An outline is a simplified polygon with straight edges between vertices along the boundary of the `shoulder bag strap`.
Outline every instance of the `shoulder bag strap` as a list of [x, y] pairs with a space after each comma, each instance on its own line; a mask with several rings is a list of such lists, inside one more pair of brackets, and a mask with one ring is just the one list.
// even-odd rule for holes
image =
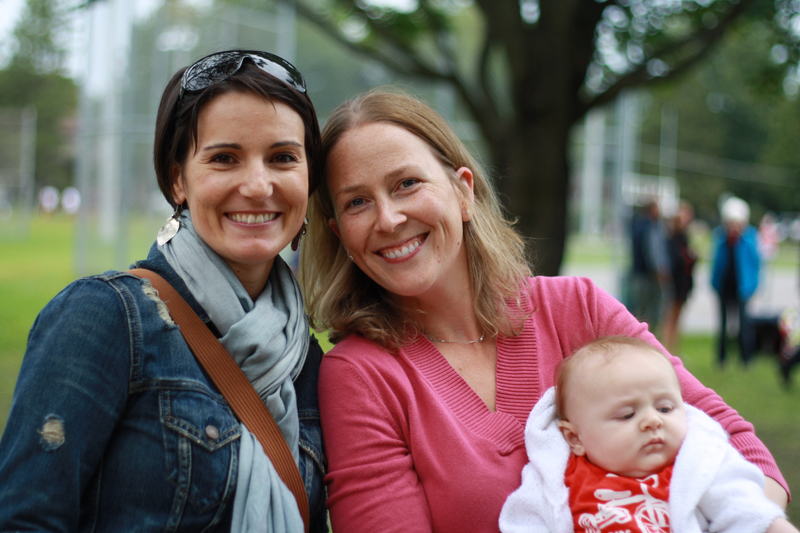
[[309, 506], [304, 484], [289, 446], [273, 417], [245, 375], [219, 341], [172, 285], [155, 272], [145, 269], [133, 269], [128, 272], [138, 277], [148, 279], [168, 308], [172, 317], [197, 360], [209, 375], [228, 403], [237, 417], [258, 439], [282, 480], [294, 495], [307, 533], [309, 529]]

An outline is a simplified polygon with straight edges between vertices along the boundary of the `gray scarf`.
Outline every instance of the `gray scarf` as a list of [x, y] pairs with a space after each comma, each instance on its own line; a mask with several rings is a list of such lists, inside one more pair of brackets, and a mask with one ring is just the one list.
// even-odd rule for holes
[[[280, 256], [276, 257], [266, 285], [256, 300], [252, 300], [228, 264], [199, 237], [193, 227], [188, 210], [180, 215], [181, 230], [167, 243], [159, 247], [168, 262], [180, 277], [222, 335], [220, 341], [248, 378], [278, 424], [297, 462], [299, 462], [299, 421], [295, 391], [293, 381], [302, 369], [309, 343], [309, 330], [299, 287], [290, 269]], [[234, 509], [242, 498], [246, 498], [245, 506], [252, 505], [266, 493], [270, 505], [288, 500], [269, 496], [271, 484], [267, 479], [262, 482], [252, 479], [246, 490], [237, 490]], [[257, 446], [255, 452], [240, 458], [240, 470], [250, 471], [260, 461], [261, 447]], [[277, 477], [274, 467], [267, 461], [269, 470]], [[272, 516], [283, 516], [285, 512], [272, 512]], [[294, 502], [285, 485], [280, 484]], [[279, 526], [269, 531], [279, 531], [284, 528]]]

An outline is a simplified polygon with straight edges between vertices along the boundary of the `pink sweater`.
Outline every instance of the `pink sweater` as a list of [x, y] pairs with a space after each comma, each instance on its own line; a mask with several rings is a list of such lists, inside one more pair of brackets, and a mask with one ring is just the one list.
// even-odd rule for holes
[[[622, 304], [584, 278], [530, 278], [532, 312], [520, 336], [497, 338], [496, 413], [490, 410], [423, 335], [393, 355], [357, 335], [349, 335], [323, 357], [319, 386], [322, 423], [329, 465], [328, 486], [332, 526], [335, 532], [497, 532], [499, 512], [507, 496], [521, 484], [521, 470], [527, 462], [523, 431], [528, 415], [542, 393], [553, 385], [556, 363], [592, 338], [611, 335], [637, 336], [665, 351], [644, 325], [631, 316]], [[756, 438], [752, 427], [711, 390], [702, 386], [682, 365], [680, 359], [672, 358], [686, 400], [718, 420], [731, 436], [731, 444], [768, 475], [787, 487], [768, 449]]]

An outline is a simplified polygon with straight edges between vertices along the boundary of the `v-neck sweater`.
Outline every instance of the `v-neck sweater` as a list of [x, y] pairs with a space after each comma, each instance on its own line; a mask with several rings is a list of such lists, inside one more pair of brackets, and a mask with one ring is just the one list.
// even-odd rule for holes
[[[542, 394], [553, 384], [557, 364], [591, 339], [612, 335], [639, 337], [667, 353], [643, 323], [635, 319], [622, 304], [584, 277], [530, 277], [529, 315], [519, 336], [497, 336], [496, 409], [493, 413], [428, 339], [420, 335], [393, 353], [357, 335], [348, 335], [323, 357], [319, 387], [322, 424], [328, 459], [328, 502], [334, 531], [356, 532], [499, 531], [498, 518], [505, 498], [521, 484], [521, 470], [527, 462], [523, 431], [530, 412]], [[756, 438], [752, 426], [682, 367], [679, 357], [670, 357], [681, 383], [684, 400], [710, 414], [731, 436], [731, 444], [770, 477], [787, 487], [768, 449]]]

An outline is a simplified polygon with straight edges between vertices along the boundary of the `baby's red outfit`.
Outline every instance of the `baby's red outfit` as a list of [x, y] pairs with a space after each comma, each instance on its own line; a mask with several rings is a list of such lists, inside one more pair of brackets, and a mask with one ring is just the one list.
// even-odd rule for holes
[[611, 474], [589, 462], [585, 456], [571, 455], [565, 475], [565, 483], [569, 490], [569, 503], [575, 526], [575, 533], [639, 533], [670, 532], [669, 509], [669, 486], [672, 474], [673, 466], [669, 466], [657, 473], [644, 478], [638, 479]]

